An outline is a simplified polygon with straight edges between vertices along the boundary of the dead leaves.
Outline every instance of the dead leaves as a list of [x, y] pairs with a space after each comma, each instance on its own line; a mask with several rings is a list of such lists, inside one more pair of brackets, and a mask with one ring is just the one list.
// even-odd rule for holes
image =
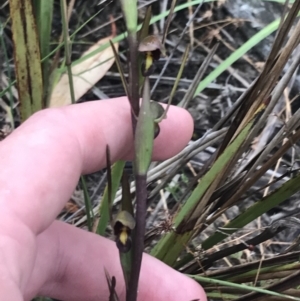
[[[72, 71], [74, 88], [75, 100], [78, 100], [82, 96], [94, 85], [103, 77], [113, 64], [115, 60], [113, 52], [111, 47], [108, 47], [102, 51], [78, 64], [72, 66]], [[51, 97], [49, 105], [51, 107], [57, 107], [67, 105], [72, 103], [71, 98], [69, 82], [69, 78], [67, 73], [64, 73], [57, 84], [54, 88]], [[100, 40], [95, 44], [88, 49], [81, 57], [84, 57], [90, 53], [94, 51], [102, 45], [106, 44], [115, 37], [116, 33], [116, 28], [115, 23], [112, 23], [112, 34], [108, 37]], [[115, 47], [118, 51], [118, 43], [114, 43]]]

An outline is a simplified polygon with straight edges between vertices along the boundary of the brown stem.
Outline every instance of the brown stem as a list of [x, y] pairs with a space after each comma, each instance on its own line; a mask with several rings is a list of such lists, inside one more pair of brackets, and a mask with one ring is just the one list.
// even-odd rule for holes
[[136, 175], [136, 227], [134, 233], [132, 256], [132, 266], [130, 279], [126, 296], [126, 301], [136, 301], [137, 297], [138, 285], [139, 278], [142, 259], [144, 248], [144, 240], [146, 219], [147, 201], [147, 175]]

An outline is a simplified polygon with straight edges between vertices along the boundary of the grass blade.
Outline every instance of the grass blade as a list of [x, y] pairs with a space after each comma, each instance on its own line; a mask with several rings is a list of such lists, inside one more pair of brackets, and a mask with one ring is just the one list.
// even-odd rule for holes
[[265, 27], [252, 37], [245, 43], [239, 48], [235, 51], [216, 68], [206, 77], [200, 83], [195, 92], [194, 97], [200, 93], [212, 82], [220, 75], [230, 66], [234, 63], [261, 41], [271, 34], [276, 30], [277, 30], [280, 23], [280, 19], [277, 19]]
[[261, 293], [267, 295], [276, 296], [284, 299], [295, 300], [300, 301], [300, 298], [288, 296], [272, 291], [261, 288], [250, 286], [238, 284], [226, 281], [208, 278], [206, 277], [195, 275], [187, 275], [201, 284], [202, 283], [206, 283], [218, 285], [223, 286], [227, 286], [242, 289], [248, 291]]
[[31, 1], [23, 0], [10, 0], [10, 14], [12, 22], [12, 27], [14, 47], [14, 54], [16, 70], [16, 74], [19, 96], [21, 117], [23, 121], [30, 117], [33, 113], [42, 109], [43, 89], [42, 73], [40, 61], [40, 51], [34, 15]]
[[94, 219], [92, 207], [91, 201], [88, 192], [86, 182], [83, 176], [81, 176], [80, 179], [81, 184], [83, 189], [84, 195], [84, 199], [86, 210], [87, 220], [88, 230], [91, 231], [92, 231], [93, 223], [93, 219]]
[[50, 64], [50, 60], [48, 56], [50, 49], [50, 45], [52, 25], [53, 10], [53, 6], [54, 0], [43, 1], [37, 0], [33, 0], [33, 5], [35, 13], [37, 26], [39, 37], [39, 41], [41, 56], [41, 58], [46, 58], [42, 63], [42, 70], [44, 87], [44, 106], [46, 106], [46, 99], [49, 97], [45, 93], [49, 92], [50, 77], [49, 79]]
[[176, 228], [176, 233], [172, 232], [163, 237], [152, 250], [150, 254], [170, 265], [174, 264], [184, 247], [191, 238], [193, 234], [193, 229], [197, 219], [195, 219], [195, 212], [199, 212], [199, 206], [203, 208], [206, 204], [200, 201], [215, 179], [222, 171], [230, 161], [239, 147], [241, 146], [249, 133], [255, 120], [255, 116], [260, 112], [258, 110], [256, 113], [236, 138], [226, 149], [216, 161], [207, 173], [203, 177], [198, 185], [194, 190], [191, 195], [175, 217], [174, 221], [174, 225]]
[[[285, 183], [279, 188], [269, 195], [253, 205], [244, 212], [240, 214], [237, 218], [231, 221], [225, 226], [223, 228], [223, 232], [230, 234], [234, 233], [238, 229], [246, 225], [269, 210], [275, 207], [294, 194], [300, 190], [298, 183], [300, 178], [300, 173], [293, 178]], [[203, 249], [207, 249], [213, 246], [222, 240], [227, 237], [227, 235], [219, 232], [217, 232], [208, 238], [202, 245]], [[230, 228], [230, 230], [226, 230], [226, 228]]]
[[196, 92], [197, 87], [208, 67], [218, 47], [218, 44], [216, 44], [212, 49], [209, 54], [205, 59], [198, 70], [196, 75], [193, 81], [189, 87], [188, 90], [185, 95], [181, 102], [178, 105], [184, 108], [185, 108], [189, 105], [188, 104], [192, 99], [195, 95], [195, 90]]
[[[110, 220], [110, 214], [109, 209], [112, 204], [110, 204], [110, 202], [108, 192], [108, 186], [106, 186], [99, 210], [100, 218], [97, 228], [96, 233], [100, 235], [104, 236], [106, 228]], [[113, 164], [111, 172], [112, 183], [111, 194], [111, 200], [113, 201], [115, 197], [117, 191], [120, 184], [121, 179], [123, 171], [125, 165], [125, 161], [117, 161], [117, 162]]]

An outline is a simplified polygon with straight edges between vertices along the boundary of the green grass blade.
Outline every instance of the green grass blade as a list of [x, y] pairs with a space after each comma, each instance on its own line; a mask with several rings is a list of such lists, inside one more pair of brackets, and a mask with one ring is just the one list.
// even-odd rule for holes
[[[269, 195], [259, 201], [249, 208], [244, 212], [224, 226], [222, 232], [225, 232], [229, 234], [233, 233], [242, 227], [246, 225], [263, 214], [264, 213], [277, 206], [291, 196], [300, 190], [299, 182], [300, 180], [300, 174], [297, 175], [285, 183], [279, 188]], [[210, 248], [222, 240], [227, 237], [227, 235], [219, 232], [217, 232], [202, 243], [202, 248], [206, 250]], [[226, 228], [230, 228], [230, 230], [226, 230]]]
[[[89, 18], [80, 26], [70, 35], [70, 38], [73, 39], [76, 35], [79, 32], [92, 20], [103, 10], [100, 10], [97, 12]], [[64, 46], [64, 43], [60, 43], [57, 47], [52, 50], [47, 56], [42, 58], [41, 62], [43, 62], [53, 55], [61, 48]]]
[[280, 23], [280, 19], [277, 19], [265, 27], [257, 33], [235, 51], [216, 68], [205, 78], [200, 83], [195, 92], [195, 96], [202, 92], [203, 90], [229, 67], [260, 42], [276, 30], [277, 30]]
[[259, 271], [259, 275], [263, 275], [269, 273], [274, 273], [278, 272], [285, 271], [299, 270], [300, 266], [299, 261], [298, 263], [297, 261], [292, 263], [286, 264], [279, 263], [279, 265], [276, 265], [264, 267], [260, 267], [259, 270], [257, 269], [250, 270], [244, 273], [240, 273], [239, 275], [231, 276], [230, 273], [222, 276], [221, 279], [224, 278], [228, 280], [233, 282], [237, 281], [242, 282], [240, 281], [248, 277], [254, 279], [254, 278], [258, 273]]
[[243, 284], [238, 284], [221, 280], [213, 279], [206, 277], [195, 275], [187, 275], [190, 277], [200, 283], [207, 283], [209, 284], [223, 286], [236, 288], [245, 290], [246, 291], [255, 292], [278, 297], [285, 299], [294, 300], [300, 301], [300, 298], [290, 296], [282, 294], [272, 291], [257, 287], [245, 285]]
[[[53, 7], [53, 0], [44, 1], [38, 0], [33, 0], [33, 6], [35, 13], [36, 20], [39, 37], [39, 41], [41, 56], [42, 58], [46, 58], [42, 63], [42, 68], [44, 87], [44, 92], [49, 91], [48, 87], [49, 83], [49, 73], [50, 61], [48, 55], [50, 51], [50, 45], [52, 25]], [[48, 96], [44, 95], [44, 100]]]
[[72, 46], [71, 41], [69, 35], [68, 21], [67, 14], [67, 5], [66, 0], [60, 0], [61, 11], [63, 30], [64, 47], [65, 55], [65, 59], [68, 76], [69, 82], [69, 86], [72, 105], [76, 102], [74, 90], [73, 77], [71, 64], [72, 64], [71, 58], [72, 54], [71, 48]]
[[218, 43], [213, 46], [213, 47], [208, 55], [205, 59], [201, 64], [200, 68], [198, 69], [197, 73], [194, 78], [183, 98], [178, 105], [179, 106], [184, 108], [188, 108], [187, 107], [189, 103], [193, 98], [195, 94], [195, 92], [205, 73], [218, 47]]
[[122, 6], [122, 10], [124, 15], [127, 29], [129, 33], [136, 33], [137, 29], [138, 12], [137, 5], [137, 0], [120, 0]]
[[92, 231], [93, 221], [93, 217], [94, 219], [93, 213], [91, 201], [89, 196], [85, 179], [82, 175], [80, 178], [80, 181], [83, 189], [84, 195], [84, 199], [86, 210], [87, 220], [88, 230], [91, 231]]
[[198, 185], [194, 190], [175, 218], [174, 221], [174, 225], [177, 231], [169, 233], [160, 240], [151, 251], [151, 255], [161, 260], [170, 265], [173, 265], [191, 237], [193, 233], [193, 224], [190, 229], [185, 227], [191, 214], [196, 208], [199, 202], [216, 177], [223, 169], [232, 158], [237, 150], [242, 144], [248, 135], [255, 119], [254, 117], [245, 126], [237, 137], [225, 150], [219, 157], [208, 172], [203, 177]]
[[[132, 109], [133, 115], [137, 117], [139, 114], [139, 101], [140, 97], [139, 92], [139, 79], [138, 56], [138, 50], [137, 27], [138, 17], [137, 0], [120, 0], [125, 21], [128, 34], [128, 38], [127, 39], [129, 47], [129, 61], [130, 61], [128, 74], [129, 72], [129, 94], [127, 95]], [[135, 131], [136, 122], [136, 118], [132, 118], [133, 131]]]
[[119, 252], [120, 260], [123, 273], [126, 286], [127, 290], [128, 288], [128, 284], [130, 280], [131, 271], [132, 263], [132, 250], [128, 251], [130, 252], [125, 253]]
[[189, 55], [190, 46], [187, 46], [185, 52], [184, 52], [181, 64], [173, 86], [168, 100], [167, 106], [165, 110], [163, 115], [159, 118], [159, 122], [166, 117], [168, 110], [172, 102], [174, 96], [177, 90], [178, 85], [182, 76], [183, 71]]
[[[100, 215], [100, 219], [97, 228], [96, 233], [103, 236], [105, 234], [105, 230], [109, 222], [110, 218], [109, 207], [110, 207], [108, 195], [108, 187], [106, 186], [99, 210]], [[119, 187], [123, 171], [125, 165], [125, 161], [117, 161], [112, 167], [111, 173], [112, 175], [112, 184], [111, 199], [114, 200], [117, 191]]]

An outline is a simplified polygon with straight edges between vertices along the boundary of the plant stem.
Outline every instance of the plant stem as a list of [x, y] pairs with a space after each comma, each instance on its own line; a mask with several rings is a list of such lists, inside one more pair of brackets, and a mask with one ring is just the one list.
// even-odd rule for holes
[[75, 98], [73, 80], [71, 64], [72, 64], [71, 57], [71, 47], [70, 38], [68, 32], [68, 24], [67, 11], [67, 7], [66, 0], [62, 0], [60, 1], [61, 7], [62, 23], [63, 27], [63, 34], [65, 46], [65, 56], [67, 69], [69, 81], [71, 100], [73, 105], [75, 102]]
[[[75, 96], [73, 79], [72, 70], [71, 49], [71, 45], [70, 38], [68, 32], [68, 28], [67, 7], [66, 0], [61, 0], [60, 2], [61, 6], [61, 10], [63, 29], [63, 33], [65, 48], [65, 57], [68, 76], [71, 99], [72, 104], [75, 104], [76, 101]], [[92, 207], [91, 201], [87, 190], [86, 182], [84, 176], [81, 176], [80, 181], [81, 181], [84, 193], [84, 197], [86, 209], [87, 218], [89, 231], [92, 231], [93, 218]]]
[[126, 296], [126, 301], [136, 301], [137, 297], [138, 285], [139, 278], [142, 259], [144, 248], [144, 238], [146, 221], [147, 199], [147, 178], [146, 174], [142, 175], [137, 174], [135, 178], [136, 180], [136, 196], [137, 200], [136, 205], [137, 206], [136, 211], [136, 227], [134, 235], [133, 248], [132, 269], [128, 289]]
[[129, 77], [130, 75], [129, 82], [129, 97], [133, 111], [135, 116], [132, 116], [132, 118], [133, 128], [135, 132], [135, 128], [137, 121], [135, 117], [139, 115], [139, 78], [138, 59], [138, 54], [137, 47], [138, 49], [137, 37], [136, 32], [134, 33], [130, 33], [128, 37], [129, 46], [130, 50], [130, 70]]
[[94, 218], [93, 213], [91, 201], [88, 192], [86, 182], [84, 176], [82, 176], [81, 175], [80, 180], [83, 190], [84, 194], [84, 198], [86, 210], [87, 220], [88, 229], [90, 232], [92, 231], [93, 221]]

